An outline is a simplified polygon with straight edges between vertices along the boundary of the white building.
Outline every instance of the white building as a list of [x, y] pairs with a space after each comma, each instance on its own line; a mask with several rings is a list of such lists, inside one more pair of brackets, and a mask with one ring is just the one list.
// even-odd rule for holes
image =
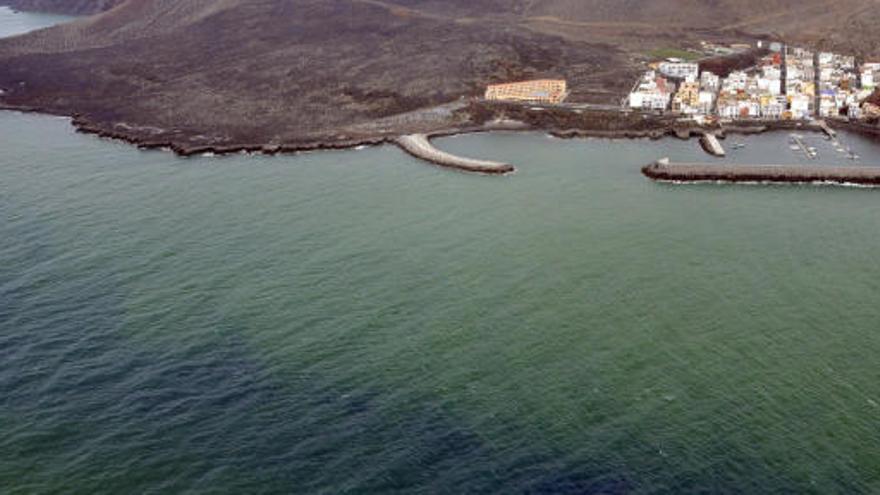
[[663, 110], [667, 109], [670, 103], [672, 94], [665, 79], [658, 77], [654, 71], [647, 71], [643, 76], [634, 90], [629, 96], [629, 104], [630, 108], [657, 110]]
[[699, 65], [695, 63], [679, 62], [666, 61], [659, 64], [659, 71], [668, 77], [683, 79], [693, 78], [691, 80], [696, 80], [699, 75]]
[[838, 115], [838, 106], [836, 101], [833, 96], [829, 96], [823, 95], [820, 99], [819, 115], [822, 117], [833, 117]]
[[763, 77], [767, 79], [776, 80], [781, 80], [781, 68], [774, 66], [764, 66], [762, 69]]
[[742, 91], [746, 90], [749, 82], [749, 78], [746, 72], [740, 71], [736, 71], [731, 73], [725, 81], [724, 86], [725, 89], [733, 91]]
[[790, 101], [792, 117], [795, 119], [806, 119], [810, 117], [811, 111], [811, 98], [807, 95], [798, 93], [798, 94], [792, 95]]
[[848, 108], [848, 117], [851, 119], [860, 119], [862, 116], [862, 111], [859, 105], [850, 105]]
[[774, 99], [765, 105], [762, 105], [761, 110], [762, 117], [769, 119], [781, 119], [785, 110], [785, 105], [778, 101]]
[[709, 71], [704, 71], [700, 77], [700, 85], [702, 90], [709, 91], [717, 91], [720, 87], [720, 77], [717, 75]]
[[873, 88], [875, 85], [875, 72], [872, 70], [866, 70], [863, 68], [861, 75], [861, 88]]
[[707, 115], [711, 113], [713, 107], [716, 99], [716, 95], [714, 91], [700, 91], [698, 97], [698, 101], [699, 109], [700, 113]]
[[777, 96], [781, 94], [781, 79], [770, 79], [762, 77], [757, 80], [758, 90], [763, 93], [767, 93], [773, 96]]

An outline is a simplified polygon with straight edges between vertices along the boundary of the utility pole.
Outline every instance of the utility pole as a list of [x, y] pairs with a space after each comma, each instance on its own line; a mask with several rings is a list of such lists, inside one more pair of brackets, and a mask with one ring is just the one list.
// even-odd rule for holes
[[820, 118], [821, 90], [821, 71], [819, 65], [820, 58], [818, 49], [816, 49], [813, 54], [814, 76], [814, 85], [815, 89], [814, 93], [814, 114], [816, 118]]
[[787, 57], [788, 45], [785, 43], [782, 44], [781, 59], [781, 94], [787, 96]]

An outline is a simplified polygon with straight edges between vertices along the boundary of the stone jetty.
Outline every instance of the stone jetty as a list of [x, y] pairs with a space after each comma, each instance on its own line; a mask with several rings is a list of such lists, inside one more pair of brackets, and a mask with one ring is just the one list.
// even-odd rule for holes
[[715, 134], [709, 133], [708, 132], [702, 135], [700, 142], [704, 149], [710, 154], [714, 156], [720, 157], [724, 157], [726, 154], [717, 137]]
[[880, 167], [773, 165], [702, 164], [698, 163], [672, 163], [664, 159], [643, 167], [642, 171], [644, 175], [654, 180], [684, 182], [714, 181], [721, 182], [815, 183], [855, 184], [876, 186], [880, 185]]
[[506, 174], [511, 173], [516, 170], [511, 164], [461, 157], [439, 150], [432, 145], [425, 134], [413, 134], [399, 137], [395, 142], [406, 152], [416, 157], [438, 165], [464, 171], [487, 174]]

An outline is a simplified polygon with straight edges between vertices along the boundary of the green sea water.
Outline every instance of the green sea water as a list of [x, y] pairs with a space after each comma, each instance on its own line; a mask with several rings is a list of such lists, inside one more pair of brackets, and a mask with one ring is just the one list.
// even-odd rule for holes
[[[880, 482], [880, 190], [822, 186], [673, 185], [652, 183], [639, 175], [640, 166], [663, 155], [679, 160], [708, 160], [695, 141], [554, 140], [538, 133], [470, 135], [437, 140], [444, 150], [517, 164], [518, 173], [504, 178], [460, 174], [420, 163], [393, 147], [272, 157], [246, 156], [180, 158], [74, 133], [66, 119], [0, 112], [0, 494], [63, 493], [567, 493], [606, 494], [757, 493], [879, 493]], [[746, 137], [730, 161], [795, 163], [805, 159], [788, 149], [787, 134]], [[842, 139], [868, 163], [880, 163], [880, 145], [850, 134]], [[847, 163], [818, 135], [807, 135], [826, 163]]]

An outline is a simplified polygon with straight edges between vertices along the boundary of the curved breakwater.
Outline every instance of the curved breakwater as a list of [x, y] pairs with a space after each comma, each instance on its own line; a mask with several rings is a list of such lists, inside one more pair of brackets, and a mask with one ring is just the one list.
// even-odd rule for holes
[[414, 134], [399, 137], [396, 142], [403, 150], [416, 157], [438, 165], [464, 171], [488, 174], [507, 174], [516, 170], [513, 166], [506, 163], [461, 157], [439, 150], [433, 146], [425, 134]]

